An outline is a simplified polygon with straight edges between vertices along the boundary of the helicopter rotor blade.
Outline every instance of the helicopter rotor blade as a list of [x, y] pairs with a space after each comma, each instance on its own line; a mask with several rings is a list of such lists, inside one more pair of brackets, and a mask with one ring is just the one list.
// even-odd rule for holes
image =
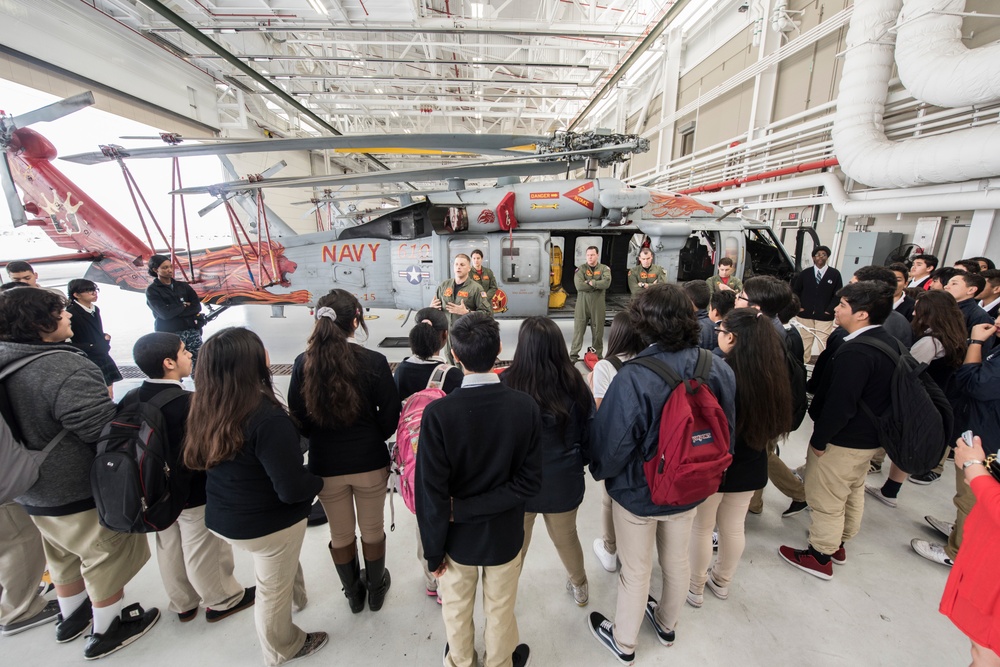
[[[404, 134], [400, 135], [372, 135], [338, 136], [215, 143], [128, 149], [120, 149], [121, 156], [131, 159], [280, 151], [295, 150], [332, 150], [355, 153], [429, 152], [435, 154], [484, 154], [507, 155], [533, 153], [535, 144], [550, 141], [547, 137], [512, 135], [433, 134], [417, 135]], [[112, 160], [101, 151], [65, 156], [60, 159], [83, 164], [96, 164]]]
[[87, 91], [15, 117], [11, 120], [15, 127], [25, 127], [32, 124], [43, 122], [50, 122], [58, 119], [94, 104], [95, 100], [92, 92]]
[[3, 159], [3, 166], [4, 170], [0, 177], [4, 193], [10, 212], [11, 219], [15, 228], [28, 224], [28, 222], [23, 205], [15, 187], [7, 153], [4, 150]]

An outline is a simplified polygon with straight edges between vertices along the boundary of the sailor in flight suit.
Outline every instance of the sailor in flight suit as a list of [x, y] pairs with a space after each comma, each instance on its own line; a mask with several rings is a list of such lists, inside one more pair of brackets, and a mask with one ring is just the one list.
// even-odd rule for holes
[[574, 281], [577, 292], [574, 323], [574, 333], [570, 351], [571, 358], [574, 362], [579, 360], [579, 355], [588, 321], [591, 327], [592, 343], [598, 358], [602, 358], [603, 348], [603, 333], [606, 313], [605, 294], [611, 283], [611, 273], [609, 267], [598, 262], [598, 250], [594, 245], [586, 250], [586, 263], [579, 266], [575, 272]]

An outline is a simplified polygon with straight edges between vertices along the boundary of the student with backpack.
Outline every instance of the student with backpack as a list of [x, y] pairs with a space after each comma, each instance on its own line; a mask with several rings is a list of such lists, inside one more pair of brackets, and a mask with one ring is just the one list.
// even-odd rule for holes
[[[352, 613], [361, 613], [367, 598], [370, 611], [380, 611], [391, 584], [390, 572], [385, 568], [386, 538], [384, 527], [384, 510], [390, 463], [386, 442], [398, 426], [400, 411], [399, 395], [385, 356], [358, 344], [355, 334], [359, 328], [368, 333], [360, 303], [353, 294], [337, 288], [318, 300], [315, 325], [304, 353], [295, 358], [288, 393], [289, 408], [309, 442], [309, 471], [324, 478], [319, 498], [329, 519], [331, 540], [328, 546]], [[359, 527], [365, 566], [364, 575], [360, 568], [356, 544]]]
[[[622, 310], [615, 315], [610, 329], [607, 356], [597, 362], [588, 379], [594, 398], [596, 408], [599, 408], [613, 379], [624, 363], [643, 350], [645, 345], [637, 333], [628, 310]], [[606, 490], [606, 484], [600, 484], [602, 499], [602, 537], [595, 539], [593, 545], [594, 551], [603, 568], [609, 572], [615, 572], [618, 567], [615, 532], [612, 514], [612, 501]]]
[[194, 377], [199, 390], [192, 395], [184, 443], [184, 464], [189, 470], [207, 470], [205, 522], [209, 530], [252, 556], [256, 581], [255, 626], [266, 666], [272, 666], [311, 655], [326, 645], [329, 636], [324, 632], [306, 633], [292, 622], [292, 611], [304, 609], [308, 600], [299, 559], [311, 503], [322, 486], [322, 480], [304, 469], [299, 434], [292, 420], [274, 394], [267, 352], [258, 336], [249, 329], [229, 326], [204, 341]]
[[[640, 626], [645, 615], [662, 645], [671, 645], [690, 579], [689, 545], [696, 507], [716, 490], [731, 459], [728, 449], [735, 424], [735, 378], [731, 369], [709, 352], [698, 349], [699, 329], [689, 297], [675, 285], [656, 285], [637, 295], [629, 305], [636, 330], [648, 346], [619, 371], [594, 419], [589, 448], [590, 470], [597, 480], [606, 480], [608, 492], [614, 500], [613, 511], [621, 569], [614, 621], [595, 611], [588, 617], [588, 629], [622, 664], [632, 664]], [[684, 504], [656, 504], [650, 482], [657, 488], [660, 473], [699, 482], [694, 490], [704, 494]], [[712, 476], [686, 475], [684, 470], [664, 465], [667, 452], [660, 447], [670, 446], [669, 453], [690, 456], [697, 443], [722, 453], [711, 462]], [[679, 409], [688, 406], [706, 428], [698, 431], [678, 429], [676, 439], [665, 439], [661, 416], [668, 405]], [[654, 544], [664, 579], [658, 600], [648, 594]], [[663, 364], [690, 387], [693, 393], [671, 388], [661, 374]], [[645, 366], [651, 359], [654, 368]]]
[[[415, 462], [423, 411], [427, 403], [450, 393], [461, 386], [463, 375], [462, 370], [447, 363], [440, 354], [448, 338], [448, 318], [442, 311], [432, 308], [424, 308], [416, 313], [416, 323], [408, 335], [413, 356], [405, 358], [397, 367], [393, 377], [403, 406], [397, 428], [395, 445], [393, 449], [393, 463], [399, 475], [399, 490], [408, 509], [415, 513], [414, 492]], [[423, 570], [426, 594], [441, 604], [437, 578], [428, 570], [418, 525], [416, 529], [417, 549], [417, 558]], [[422, 394], [418, 399], [408, 400], [416, 394]]]
[[879, 427], [865, 414], [862, 403], [875, 415], [883, 415], [891, 406], [891, 384], [896, 364], [886, 353], [855, 340], [865, 336], [892, 347], [899, 342], [882, 328], [882, 324], [892, 309], [892, 287], [879, 281], [862, 281], [846, 286], [838, 292], [839, 303], [835, 308], [835, 321], [848, 335], [825, 369], [808, 411], [815, 424], [808, 448], [805, 478], [806, 499], [812, 510], [807, 549], [780, 546], [779, 554], [786, 563], [826, 581], [833, 577], [832, 564], [845, 565], [847, 556], [845, 545], [860, 529], [864, 503], [864, 484], [873, 451], [880, 446]]
[[[94, 455], [93, 445], [116, 412], [101, 372], [80, 351], [64, 342], [72, 336], [71, 316], [65, 309], [65, 298], [48, 290], [26, 287], [7, 291], [0, 295], [0, 369], [19, 361], [27, 363], [3, 381], [11, 421], [24, 448], [38, 453], [52, 445], [37, 473], [37, 480], [16, 497], [42, 535], [43, 546], [60, 608], [55, 634], [58, 642], [72, 641], [94, 626], [84, 648], [84, 656], [92, 660], [117, 651], [143, 636], [160, 617], [157, 608], [143, 609], [138, 603], [123, 608], [124, 587], [150, 558], [145, 536], [117, 533], [100, 526], [90, 483], [90, 470]], [[3, 468], [0, 475], [12, 473], [9, 467]]]
[[465, 371], [462, 388], [428, 405], [423, 416], [416, 466], [416, 512], [428, 566], [440, 582], [446, 639], [443, 660], [444, 667], [472, 667], [478, 664], [473, 617], [477, 588], [482, 580], [485, 618], [486, 667], [525, 667], [531, 658], [528, 645], [519, 643], [518, 625], [514, 614], [524, 538], [525, 502], [539, 492], [542, 483], [541, 422], [539, 407], [531, 397], [502, 385], [498, 376], [491, 371], [500, 350], [500, 328], [490, 315], [476, 312], [459, 318], [451, 329], [452, 352]]
[[[691, 579], [686, 601], [696, 608], [702, 606], [705, 586], [719, 599], [725, 600], [745, 546], [744, 530], [747, 511], [754, 491], [766, 486], [768, 465], [767, 446], [788, 433], [791, 425], [791, 387], [784, 365], [786, 351], [772, 324], [761, 311], [750, 308], [734, 309], [716, 326], [718, 345], [736, 378], [736, 422], [733, 460], [718, 491], [697, 507], [690, 545]], [[718, 524], [718, 558], [712, 566], [713, 541], [712, 534]]]
[[583, 500], [585, 488], [583, 450], [587, 445], [590, 423], [595, 411], [594, 403], [585, 381], [570, 360], [563, 337], [557, 325], [547, 317], [535, 316], [524, 319], [520, 327], [517, 344], [511, 366], [500, 375], [502, 384], [530, 395], [541, 409], [543, 429], [541, 436], [543, 486], [539, 494], [527, 500], [525, 508], [524, 544], [521, 550], [522, 567], [528, 550], [536, 517], [541, 514], [568, 577], [566, 588], [578, 606], [585, 606], [589, 600], [589, 590], [582, 549], [577, 531], [577, 511]]
[[122, 404], [129, 405], [133, 399], [148, 404], [160, 397], [167, 401], [160, 409], [166, 430], [164, 434], [168, 448], [167, 462], [172, 472], [172, 490], [181, 509], [175, 521], [168, 527], [156, 532], [157, 565], [170, 603], [169, 608], [183, 624], [197, 617], [200, 603], [206, 607], [206, 621], [214, 623], [253, 605], [255, 600], [255, 587], [245, 589], [233, 575], [235, 565], [232, 546], [207, 529], [205, 524], [206, 498], [206, 474], [202, 471], [190, 471], [182, 465], [182, 448], [192, 393], [183, 389], [181, 381], [192, 373], [192, 356], [176, 333], [159, 332], [141, 336], [133, 346], [133, 359], [147, 377], [141, 386], [123, 397]]

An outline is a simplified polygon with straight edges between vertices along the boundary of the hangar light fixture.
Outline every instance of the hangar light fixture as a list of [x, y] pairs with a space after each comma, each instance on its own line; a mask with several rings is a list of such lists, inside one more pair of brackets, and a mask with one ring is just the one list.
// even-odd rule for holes
[[324, 4], [323, 0], [309, 0], [309, 3], [316, 12], [321, 14], [328, 15], [330, 10]]

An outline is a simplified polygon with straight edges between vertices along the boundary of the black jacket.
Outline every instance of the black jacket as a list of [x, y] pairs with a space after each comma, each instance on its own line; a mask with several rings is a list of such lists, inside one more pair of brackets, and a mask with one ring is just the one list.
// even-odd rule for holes
[[396, 431], [401, 407], [400, 398], [387, 361], [384, 355], [352, 343], [349, 348], [355, 354], [358, 365], [357, 388], [361, 396], [360, 414], [352, 425], [329, 428], [318, 425], [308, 412], [302, 392], [304, 354], [300, 354], [294, 361], [288, 393], [289, 410], [300, 423], [302, 434], [309, 439], [309, 470], [314, 474], [326, 477], [374, 471], [389, 466], [389, 453], [385, 442]]
[[994, 320], [979, 304], [976, 299], [970, 298], [957, 303], [964, 316], [968, 333], [976, 325], [985, 323], [992, 324]]
[[76, 301], [72, 301], [65, 309], [72, 314], [72, 323], [73, 335], [69, 342], [82, 351], [91, 359], [102, 358], [110, 352], [110, 342], [105, 339], [100, 309], [95, 306], [92, 314], [88, 312]]
[[146, 289], [146, 298], [148, 307], [152, 310], [155, 319], [154, 326], [154, 331], [175, 333], [187, 330], [200, 328], [200, 324], [196, 318], [201, 312], [201, 302], [193, 288], [186, 282], [173, 280], [169, 285], [162, 283], [159, 279], [155, 279]]
[[[718, 492], [728, 493], [762, 490], [767, 484], [767, 449], [755, 450], [750, 447], [740, 433], [736, 432], [734, 437], [733, 458], [730, 466], [726, 472]], [[739, 394], [736, 398], [736, 412], [739, 413], [740, 407]]]
[[899, 305], [894, 307], [894, 310], [906, 318], [907, 320], [912, 322], [914, 308], [915, 306], [915, 299], [905, 294], [903, 300]]
[[996, 454], [1000, 448], [1000, 350], [988, 355], [981, 364], [964, 364], [957, 369], [953, 377], [953, 385], [966, 400], [968, 409], [966, 426], [956, 424], [956, 428], [968, 428], [981, 437], [986, 454]]
[[[434, 369], [442, 362], [438, 360], [422, 361], [416, 357], [408, 357], [398, 364], [393, 375], [399, 394], [400, 401], [404, 401], [413, 394], [426, 388]], [[461, 369], [453, 366], [445, 375], [442, 389], [447, 395], [461, 386], [463, 375]]]
[[262, 399], [260, 405], [251, 415], [244, 430], [245, 443], [236, 457], [209, 470], [207, 486], [206, 527], [229, 539], [252, 539], [274, 533], [296, 524], [308, 516], [313, 500], [323, 486], [323, 480], [304, 469], [298, 433], [290, 417], [280, 408]]
[[416, 513], [428, 569], [435, 571], [446, 555], [463, 565], [478, 566], [502, 565], [516, 557], [523, 544], [525, 502], [539, 492], [542, 483], [541, 420], [539, 408], [529, 395], [496, 383], [462, 388], [428, 405], [423, 414], [417, 456], [415, 484]]
[[[870, 346], [843, 341], [824, 370], [809, 410], [814, 423], [810, 446], [823, 451], [829, 443], [855, 449], [877, 449], [879, 445], [877, 428], [859, 407], [863, 401], [875, 415], [881, 415], [891, 406], [890, 386], [895, 364], [888, 355]], [[859, 336], [868, 336], [884, 342], [894, 348], [898, 343], [880, 326], [863, 332]]]
[[843, 286], [842, 277], [838, 270], [832, 267], [828, 266], [820, 283], [815, 282], [815, 268], [805, 269], [792, 280], [792, 290], [799, 298], [801, 303], [800, 318], [831, 322], [834, 318], [834, 309], [838, 302], [837, 293]]

